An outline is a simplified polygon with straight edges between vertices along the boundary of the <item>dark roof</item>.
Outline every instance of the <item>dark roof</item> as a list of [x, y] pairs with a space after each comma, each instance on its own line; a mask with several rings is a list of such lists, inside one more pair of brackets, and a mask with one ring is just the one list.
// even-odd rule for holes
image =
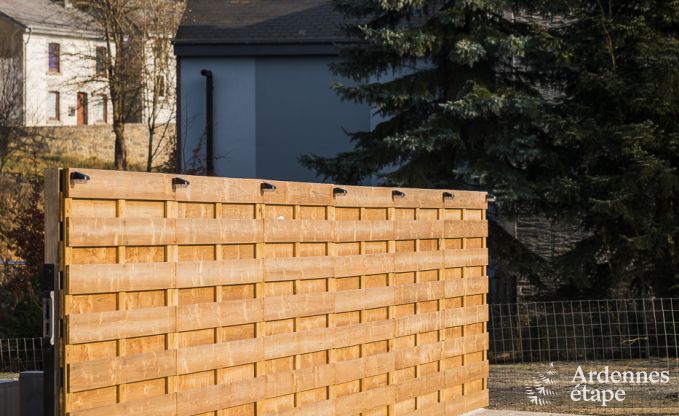
[[344, 20], [342, 15], [335, 10], [330, 0], [189, 0], [187, 7], [175, 40], [176, 44], [266, 45], [295, 44], [329, 44], [346, 40], [339, 29]]
[[85, 13], [73, 7], [65, 8], [63, 3], [51, 0], [0, 0], [0, 16], [4, 15], [21, 26], [34, 30], [57, 34], [72, 35], [78, 34], [83, 35], [97, 35], [97, 26], [93, 19]]

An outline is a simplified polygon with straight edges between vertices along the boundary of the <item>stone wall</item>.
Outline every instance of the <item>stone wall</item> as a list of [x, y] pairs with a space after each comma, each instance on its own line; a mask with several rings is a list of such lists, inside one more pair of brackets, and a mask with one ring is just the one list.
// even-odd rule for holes
[[[30, 133], [44, 138], [47, 150], [50, 154], [87, 159], [95, 159], [112, 162], [114, 158], [115, 135], [110, 124], [106, 125], [37, 127], [31, 128]], [[148, 153], [148, 130], [146, 124], [126, 124], [125, 128], [126, 142], [128, 154], [128, 164], [141, 166], [145, 167]], [[154, 160], [154, 166], [159, 166], [165, 164], [171, 155], [175, 133], [175, 124], [168, 126], [162, 143], [157, 155]], [[166, 127], [162, 126], [157, 129], [156, 137], [160, 136]]]

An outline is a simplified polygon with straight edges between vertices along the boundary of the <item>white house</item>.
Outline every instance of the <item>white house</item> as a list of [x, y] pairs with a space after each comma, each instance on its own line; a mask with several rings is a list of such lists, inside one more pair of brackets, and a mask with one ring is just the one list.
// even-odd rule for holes
[[[17, 111], [21, 124], [25, 126], [67, 126], [109, 124], [112, 120], [111, 107], [105, 69], [106, 46], [97, 24], [88, 14], [71, 5], [71, 0], [0, 0], [0, 60], [13, 61], [15, 65], [10, 65], [22, 89]], [[174, 118], [173, 109], [175, 100], [173, 88], [162, 88], [161, 94], [172, 94], [168, 99], [163, 98], [159, 107], [155, 109], [157, 124], [165, 123]], [[151, 100], [146, 89], [140, 96], [139, 113], [134, 121], [144, 121], [151, 110], [148, 106]], [[170, 62], [160, 81], [163, 85], [174, 85], [174, 63]], [[143, 76], [157, 72], [144, 70], [140, 74], [139, 84], [146, 87]], [[147, 58], [148, 65], [152, 65], [151, 58]]]
[[70, 6], [70, 2], [55, 2], [48, 0], [0, 0], [0, 35], [4, 59], [14, 59], [16, 63], [12, 68], [21, 85], [20, 119], [25, 126], [88, 125], [110, 122], [109, 111], [110, 106], [102, 62], [106, 49], [94, 22], [89, 16]]
[[[181, 169], [187, 171], [204, 169], [209, 158], [213, 164], [213, 173], [220, 176], [243, 177], [262, 177], [286, 180], [316, 180], [316, 174], [299, 164], [298, 156], [309, 153], [330, 156], [352, 148], [347, 132], [371, 130], [376, 121], [369, 106], [343, 101], [331, 88], [332, 82], [343, 81], [331, 72], [328, 65], [338, 58], [338, 45], [347, 41], [340, 29], [344, 17], [334, 10], [331, 0], [260, 0], [238, 1], [189, 0], [174, 43], [178, 64], [178, 104], [179, 160]], [[206, 109], [208, 105], [208, 77], [212, 78], [212, 157], [207, 157], [209, 137]]]

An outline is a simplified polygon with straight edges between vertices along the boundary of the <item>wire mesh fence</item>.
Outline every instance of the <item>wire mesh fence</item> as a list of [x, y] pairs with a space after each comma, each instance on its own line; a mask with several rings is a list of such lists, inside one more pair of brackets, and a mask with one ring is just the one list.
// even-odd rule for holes
[[[491, 305], [489, 326], [491, 374], [489, 380], [492, 408], [512, 410], [534, 410], [586, 414], [679, 415], [679, 298], [658, 299], [623, 299], [580, 301], [566, 301]], [[618, 397], [608, 398], [618, 393]]]
[[14, 339], [0, 339], [0, 373], [16, 373], [24, 371], [39, 371], [43, 369], [43, 361], [42, 338], [16, 338]]

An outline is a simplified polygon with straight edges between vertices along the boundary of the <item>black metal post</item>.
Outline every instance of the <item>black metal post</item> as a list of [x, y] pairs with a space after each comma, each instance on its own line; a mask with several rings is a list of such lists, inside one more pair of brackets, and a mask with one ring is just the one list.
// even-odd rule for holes
[[45, 285], [45, 289], [43, 307], [43, 339], [42, 337], [43, 366], [44, 376], [43, 381], [44, 385], [43, 389], [44, 411], [44, 416], [58, 416], [60, 412], [59, 393], [61, 381], [61, 370], [59, 352], [59, 345], [58, 338], [60, 334], [59, 331], [57, 311], [59, 310], [58, 291], [59, 286], [57, 266], [54, 264], [45, 264], [43, 267], [43, 277]]
[[213, 104], [214, 84], [212, 71], [206, 69], [202, 69], [200, 74], [206, 78], [206, 172], [208, 176], [214, 176], [214, 152], [213, 147], [214, 133]]

